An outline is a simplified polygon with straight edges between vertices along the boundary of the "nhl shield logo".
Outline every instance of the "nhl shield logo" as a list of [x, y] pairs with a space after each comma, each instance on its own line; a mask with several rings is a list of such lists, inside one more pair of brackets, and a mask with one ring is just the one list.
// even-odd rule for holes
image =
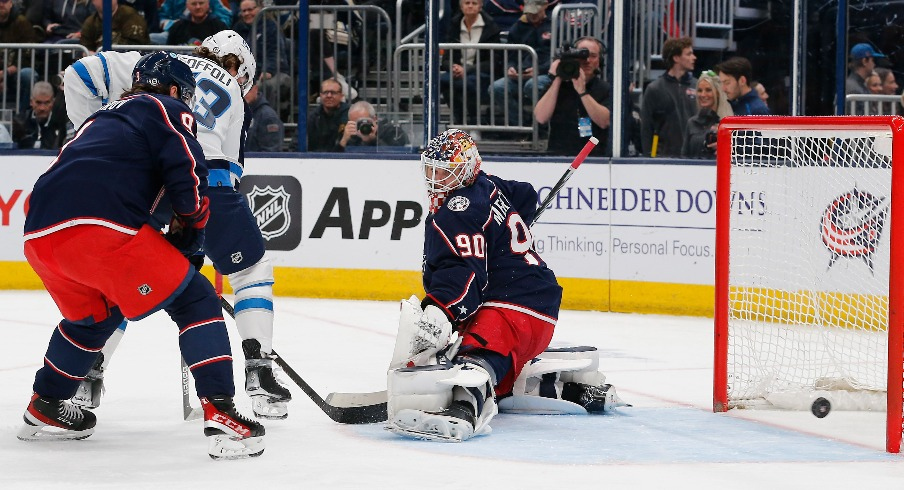
[[262, 189], [256, 185], [248, 195], [249, 205], [264, 238], [269, 241], [286, 233], [291, 224], [291, 216], [289, 209], [290, 194], [285, 191], [284, 186], [280, 186], [275, 189], [268, 185]]

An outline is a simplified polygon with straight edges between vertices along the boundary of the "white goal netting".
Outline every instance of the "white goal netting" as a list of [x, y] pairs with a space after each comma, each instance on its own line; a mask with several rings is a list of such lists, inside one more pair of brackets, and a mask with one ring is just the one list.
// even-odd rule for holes
[[890, 246], [887, 225], [891, 213], [891, 131], [798, 129], [794, 130], [757, 129], [732, 132], [730, 238], [728, 266], [729, 296], [728, 331], [728, 396], [731, 406], [773, 405], [793, 409], [807, 409], [815, 396], [831, 396], [834, 408], [884, 410], [888, 368], [887, 349], [887, 319]]

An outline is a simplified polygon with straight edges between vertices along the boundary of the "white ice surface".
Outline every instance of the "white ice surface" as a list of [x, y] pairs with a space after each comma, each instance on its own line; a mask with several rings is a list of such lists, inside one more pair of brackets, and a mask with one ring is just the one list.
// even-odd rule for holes
[[[290, 488], [449, 488], [453, 489], [520, 488], [733, 488], [769, 489], [794, 488], [891, 488], [904, 483], [904, 457], [884, 453], [884, 414], [835, 411], [822, 420], [806, 412], [751, 410], [712, 414], [712, 325], [710, 319], [563, 311], [554, 341], [594, 345], [601, 349], [601, 366], [624, 400], [634, 405], [607, 416], [563, 416], [500, 415], [493, 423], [494, 433], [458, 445], [404, 440], [376, 425], [339, 425], [330, 420], [295, 386], [288, 420], [267, 422], [266, 452], [258, 459], [217, 463], [208, 458], [200, 421], [182, 422], [179, 362], [175, 327], [163, 313], [130, 325], [106, 375], [107, 393], [99, 410], [96, 433], [85, 441], [28, 443], [16, 440], [33, 379], [59, 314], [45, 292], [1, 292], [0, 297], [0, 328], [6, 340], [0, 365], [0, 488], [236, 488], [254, 490]], [[279, 298], [276, 302], [276, 350], [324, 397], [332, 391], [375, 391], [385, 388], [385, 369], [392, 351], [398, 311], [397, 303]], [[240, 410], [250, 414], [250, 403], [240, 387], [236, 400]], [[234, 354], [241, 358], [237, 333], [229, 322]], [[242, 382], [241, 363], [236, 363], [236, 379]]]

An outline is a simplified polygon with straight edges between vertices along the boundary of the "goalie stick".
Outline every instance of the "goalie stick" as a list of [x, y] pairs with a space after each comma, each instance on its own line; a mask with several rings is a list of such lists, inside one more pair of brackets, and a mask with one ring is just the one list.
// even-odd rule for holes
[[[292, 381], [300, 387], [304, 392], [325, 414], [338, 423], [349, 424], [365, 424], [385, 421], [387, 417], [386, 403], [379, 404], [356, 404], [350, 401], [344, 406], [335, 405], [331, 403], [331, 395], [325, 400], [274, 350], [270, 350], [276, 364], [282, 368]], [[234, 320], [235, 316], [234, 308], [222, 295], [220, 299], [223, 308]], [[357, 395], [367, 396], [372, 394], [362, 393]]]
[[[387, 391], [383, 391], [367, 393], [332, 393], [328, 395], [327, 402], [337, 407], [370, 407], [374, 410], [382, 410], [383, 421], [386, 419], [386, 407], [388, 399]], [[540, 216], [549, 206], [556, 195], [560, 191], [589, 154], [599, 142], [595, 136], [590, 138], [565, 172], [551, 189], [550, 193], [539, 206], [536, 214], [531, 222], [531, 227], [536, 224]], [[457, 346], [449, 357], [453, 357]]]
[[552, 188], [548, 195], [540, 205], [530, 225], [532, 226], [537, 223], [538, 219], [549, 206], [559, 191], [560, 191], [589, 154], [599, 142], [597, 138], [591, 136], [588, 141], [570, 165], [566, 171]]

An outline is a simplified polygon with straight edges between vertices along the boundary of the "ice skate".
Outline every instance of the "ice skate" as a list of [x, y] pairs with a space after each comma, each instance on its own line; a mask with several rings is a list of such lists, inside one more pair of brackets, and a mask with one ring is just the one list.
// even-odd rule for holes
[[[426, 440], [449, 442], [461, 442], [476, 436], [491, 433], [489, 422], [498, 412], [490, 374], [477, 360], [470, 359], [466, 363], [454, 365], [436, 365], [392, 370], [389, 374], [389, 392], [387, 429], [402, 436]], [[422, 393], [408, 394], [418, 388]], [[423, 395], [431, 390], [433, 394]]]
[[204, 413], [204, 432], [208, 439], [208, 451], [211, 458], [217, 460], [239, 459], [258, 456], [262, 454], [265, 448], [263, 437], [265, 433], [265, 428], [257, 422], [242, 415], [236, 411], [232, 398], [225, 396], [202, 397], [201, 402]]
[[25, 426], [17, 433], [18, 439], [25, 441], [62, 440], [77, 440], [84, 439], [93, 434], [96, 421], [96, 416], [89, 411], [80, 408], [66, 401], [42, 397], [34, 393], [24, 415]]
[[242, 346], [246, 359], [246, 381], [245, 386], [246, 392], [252, 400], [252, 408], [256, 417], [268, 419], [283, 419], [287, 417], [287, 402], [291, 400], [291, 393], [276, 378], [272, 365], [273, 361], [260, 352], [260, 343], [254, 339], [243, 340]]
[[588, 413], [602, 413], [610, 411], [616, 407], [627, 406], [618, 396], [614, 387], [610, 384], [604, 384], [597, 386], [569, 382], [565, 383], [562, 394], [563, 399], [575, 403], [584, 407]]
[[473, 408], [469, 403], [455, 400], [449, 408], [436, 412], [428, 412], [411, 409], [404, 409], [398, 412], [387, 427], [391, 431], [404, 436], [427, 440], [447, 442], [461, 442], [470, 438], [474, 435], [475, 416]]
[[97, 360], [92, 368], [80, 384], [75, 394], [70, 401], [75, 405], [83, 408], [92, 409], [99, 407], [102, 396], [105, 391], [103, 380], [103, 368], [104, 354], [100, 353]]

